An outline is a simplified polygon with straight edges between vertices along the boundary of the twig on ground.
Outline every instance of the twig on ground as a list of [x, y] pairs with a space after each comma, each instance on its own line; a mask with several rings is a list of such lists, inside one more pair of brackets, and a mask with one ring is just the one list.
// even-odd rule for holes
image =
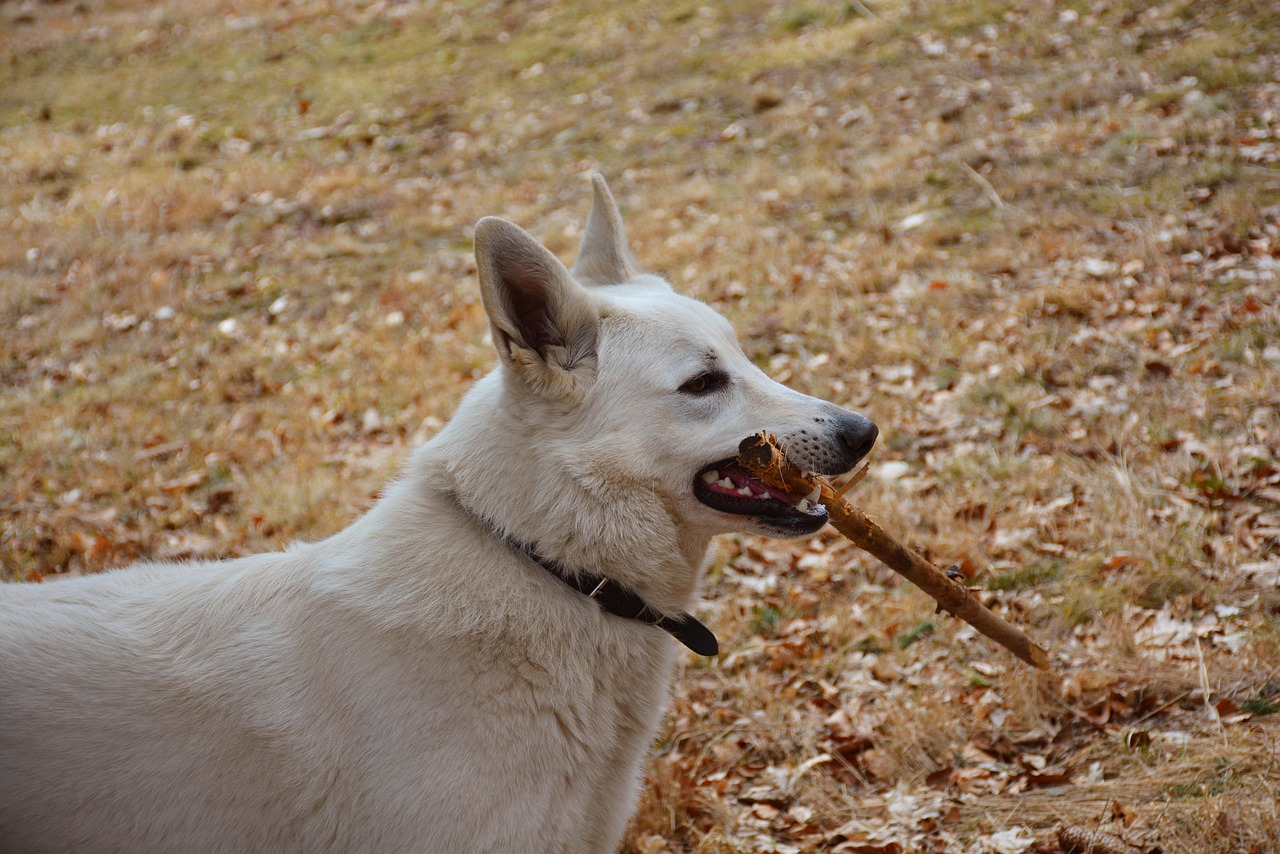
[[965, 172], [980, 185], [980, 186], [996, 208], [1003, 208], [1005, 204], [991, 183], [964, 160], [959, 160], [960, 165]]
[[1224, 746], [1228, 745], [1228, 737], [1220, 715], [1211, 701], [1211, 692], [1205, 660], [1199, 636], [1195, 636], [1195, 644], [1198, 661], [1198, 671], [1203, 699], [1203, 704], [1211, 721], [1215, 722]]
[[876, 14], [868, 7], [858, 0], [853, 0], [849, 5], [861, 14], [866, 17], [878, 20], [881, 20], [880, 16]]

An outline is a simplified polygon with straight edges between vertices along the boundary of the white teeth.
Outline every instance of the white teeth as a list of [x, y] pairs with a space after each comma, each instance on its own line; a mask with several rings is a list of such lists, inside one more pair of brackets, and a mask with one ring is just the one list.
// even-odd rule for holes
[[710, 470], [705, 472], [700, 476], [700, 480], [705, 484], [711, 484], [715, 482], [719, 479], [719, 472], [715, 470]]
[[808, 499], [802, 498], [795, 507], [802, 512], [808, 512], [810, 507], [810, 503]]
[[811, 502], [818, 502], [821, 496], [821, 486], [815, 486], [811, 493], [806, 496], [807, 500]]
[[727, 477], [722, 477], [718, 482], [719, 485], [727, 489], [733, 489], [734, 485], [731, 479]]
[[748, 487], [744, 486], [737, 489], [737, 494], [741, 496], [747, 497], [751, 497], [753, 494], [752, 490]]

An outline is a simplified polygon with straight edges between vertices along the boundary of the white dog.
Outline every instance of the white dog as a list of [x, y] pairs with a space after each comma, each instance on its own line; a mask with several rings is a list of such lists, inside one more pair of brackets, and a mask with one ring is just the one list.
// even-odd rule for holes
[[414, 454], [404, 474], [363, 518], [327, 540], [219, 564], [150, 564], [54, 583], [0, 585], [0, 850], [7, 852], [608, 852], [617, 849], [637, 796], [642, 765], [667, 701], [678, 639], [702, 655], [715, 654], [715, 637], [686, 612], [696, 599], [702, 562], [713, 534], [736, 530], [790, 537], [814, 532], [827, 521], [823, 507], [763, 486], [731, 463], [740, 439], [763, 428], [773, 431], [799, 466], [827, 475], [849, 471], [876, 439], [871, 421], [773, 383], [743, 354], [727, 321], [635, 267], [614, 201], [600, 176], [578, 261], [570, 271], [530, 235], [504, 219], [484, 218], [474, 232], [478, 274], [500, 364], [465, 397], [454, 420]]

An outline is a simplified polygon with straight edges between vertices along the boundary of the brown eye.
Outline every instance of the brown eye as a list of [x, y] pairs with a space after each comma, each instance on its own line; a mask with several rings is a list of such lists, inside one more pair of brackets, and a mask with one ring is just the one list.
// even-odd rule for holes
[[712, 372], [707, 372], [696, 376], [684, 383], [680, 388], [681, 392], [694, 395], [703, 395], [717, 390], [728, 382], [728, 378], [723, 374]]

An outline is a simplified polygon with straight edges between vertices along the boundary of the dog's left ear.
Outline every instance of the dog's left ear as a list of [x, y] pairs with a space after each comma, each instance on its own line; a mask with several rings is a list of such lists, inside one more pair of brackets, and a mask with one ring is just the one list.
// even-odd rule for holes
[[625, 282], [637, 275], [638, 270], [628, 247], [626, 235], [620, 214], [603, 176], [594, 172], [591, 177], [593, 188], [593, 203], [586, 225], [578, 257], [570, 271], [578, 281], [592, 285], [615, 284]]
[[599, 308], [594, 297], [574, 279], [557, 258], [528, 233], [512, 223], [496, 217], [484, 217], [475, 227], [475, 251], [483, 304], [490, 319], [495, 346], [507, 367], [537, 393], [569, 402], [576, 402], [594, 379]]

